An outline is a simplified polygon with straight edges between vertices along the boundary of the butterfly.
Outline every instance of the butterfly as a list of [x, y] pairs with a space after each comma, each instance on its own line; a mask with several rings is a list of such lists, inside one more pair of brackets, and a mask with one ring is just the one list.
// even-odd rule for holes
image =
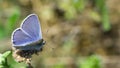
[[41, 29], [40, 22], [37, 15], [35, 14], [31, 14], [27, 16], [22, 22], [22, 23], [19, 28], [15, 29], [12, 34], [11, 39], [12, 42], [13, 56], [14, 57], [16, 61], [20, 62], [25, 61], [29, 63], [33, 54], [36, 54], [42, 50], [43, 46], [45, 43], [45, 42], [42, 37], [42, 33]]

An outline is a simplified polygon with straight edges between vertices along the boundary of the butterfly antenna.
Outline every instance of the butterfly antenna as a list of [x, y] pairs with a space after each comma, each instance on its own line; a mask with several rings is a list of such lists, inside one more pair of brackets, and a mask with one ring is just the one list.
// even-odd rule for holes
[[46, 21], [45, 23], [46, 28], [47, 27], [44, 33], [46, 34], [43, 34], [47, 37], [45, 37], [46, 45], [45, 43], [45, 48], [47, 48], [46, 54], [47, 52], [48, 56], [50, 53], [49, 52], [53, 51], [54, 47], [53, 49], [53, 45], [52, 47], [51, 45], [48, 38], [50, 37], [48, 36], [49, 28], [50, 28], [48, 23]]
[[48, 37], [48, 32], [49, 30], [47, 28], [45, 35], [46, 33], [46, 37]]
[[[46, 38], [45, 37], [46, 41], [48, 37], [48, 33], [49, 31], [47, 21], [45, 24], [45, 25], [47, 28], [44, 33], [44, 34]], [[47, 44], [47, 43], [46, 42], [46, 44]]]

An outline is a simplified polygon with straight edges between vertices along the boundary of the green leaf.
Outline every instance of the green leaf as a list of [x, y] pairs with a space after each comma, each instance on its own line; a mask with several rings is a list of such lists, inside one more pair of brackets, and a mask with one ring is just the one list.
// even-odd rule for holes
[[93, 55], [89, 57], [80, 63], [80, 68], [101, 68], [101, 61], [99, 57], [95, 55]]
[[0, 54], [0, 68], [26, 68], [27, 65], [24, 63], [20, 63], [16, 62], [12, 56], [12, 52], [10, 51], [8, 51], [2, 54]]
[[3, 54], [1, 55], [6, 58], [11, 54], [13, 53], [10, 51], [8, 51]]
[[111, 30], [111, 25], [109, 19], [108, 10], [105, 3], [106, 0], [96, 0], [96, 6], [98, 9], [100, 13], [101, 17], [103, 30], [106, 32]]
[[11, 68], [26, 68], [27, 64], [23, 63], [20, 63], [16, 62], [12, 55], [12, 52], [7, 58], [7, 62], [10, 67]]
[[110, 24], [108, 12], [106, 6], [104, 6], [102, 12], [102, 21], [103, 23], [102, 24], [104, 31], [110, 31], [111, 27], [111, 24]]
[[72, 0], [73, 5], [76, 9], [76, 10], [81, 12], [81, 10], [82, 12], [85, 7], [85, 0]]
[[7, 62], [7, 58], [11, 53], [11, 51], [8, 51], [2, 54], [0, 54], [0, 68], [9, 68], [9, 66]]
[[60, 62], [56, 63], [55, 66], [54, 64], [52, 68], [65, 68], [65, 64], [64, 64]]
[[66, 9], [65, 18], [69, 20], [73, 19], [76, 15], [76, 11], [75, 11], [74, 7], [69, 7], [67, 11]]
[[0, 39], [4, 38], [5, 36], [5, 32], [3, 23], [0, 22]]

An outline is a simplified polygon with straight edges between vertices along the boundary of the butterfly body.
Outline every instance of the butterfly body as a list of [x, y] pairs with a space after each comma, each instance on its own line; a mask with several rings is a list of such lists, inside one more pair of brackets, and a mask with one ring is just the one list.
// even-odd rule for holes
[[43, 46], [45, 43], [45, 42], [42, 37], [42, 35], [40, 23], [37, 15], [35, 14], [31, 14], [27, 16], [23, 21], [20, 27], [13, 31], [11, 39], [12, 41], [13, 51], [13, 55], [15, 59], [19, 62], [23, 61], [30, 62], [27, 60], [30, 60], [32, 55], [35, 54], [36, 54], [42, 50]]
[[17, 49], [24, 50], [40, 50], [42, 48], [45, 43], [46, 42], [42, 39], [41, 39], [37, 41], [26, 45], [27, 46], [13, 46]]

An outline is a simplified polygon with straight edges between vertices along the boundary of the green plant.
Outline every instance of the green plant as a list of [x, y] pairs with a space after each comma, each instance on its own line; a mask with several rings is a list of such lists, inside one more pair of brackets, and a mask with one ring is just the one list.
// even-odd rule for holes
[[[66, 19], [70, 20], [75, 18], [77, 16], [78, 12], [83, 12], [83, 11], [85, 8], [85, 6], [88, 1], [89, 0], [63, 0], [59, 3], [59, 7], [63, 10], [65, 11], [65, 15], [64, 15]], [[102, 23], [102, 27], [105, 32], [112, 30], [111, 29], [111, 23], [110, 25], [108, 10], [105, 2], [107, 1], [105, 0], [93, 0], [93, 1], [95, 4], [95, 6], [93, 7], [97, 8], [98, 11], [96, 12], [99, 12], [99, 16], [98, 15], [97, 18], [94, 17], [94, 19], [97, 19], [98, 21], [101, 20], [100, 22], [102, 22], [101, 25]], [[93, 9], [92, 15], [93, 15], [93, 13], [97, 13], [93, 11], [95, 10], [93, 8], [92, 11]], [[101, 18], [99, 19], [98, 17], [99, 17]], [[94, 16], [92, 16], [90, 16], [92, 17]]]
[[9, 67], [8, 63], [7, 62], [7, 57], [12, 53], [9, 51], [5, 52], [4, 54], [0, 54], [0, 68], [5, 68]]
[[106, 4], [105, 5], [106, 0], [94, 0], [96, 1], [95, 4], [96, 2], [96, 7], [97, 7], [99, 12], [101, 16], [101, 18], [103, 30], [107, 32], [108, 31], [110, 31], [111, 27], [111, 25], [109, 19], [108, 10]]
[[91, 55], [93, 56], [88, 57], [82, 61], [80, 62], [79, 67], [80, 68], [101, 68], [101, 62], [100, 57], [96, 55]]
[[65, 65], [62, 63], [58, 63], [60, 64], [56, 64], [51, 68], [65, 68]]
[[0, 55], [0, 68], [26, 68], [26, 64], [22, 63], [20, 63], [16, 62], [12, 56], [12, 52], [10, 51], [6, 51], [5, 53], [1, 54]]
[[75, 15], [76, 17], [78, 12], [82, 12], [85, 6], [85, 0], [63, 0], [59, 3], [59, 7], [63, 10], [65, 11], [65, 18], [69, 20], [76, 18], [75, 17]]

